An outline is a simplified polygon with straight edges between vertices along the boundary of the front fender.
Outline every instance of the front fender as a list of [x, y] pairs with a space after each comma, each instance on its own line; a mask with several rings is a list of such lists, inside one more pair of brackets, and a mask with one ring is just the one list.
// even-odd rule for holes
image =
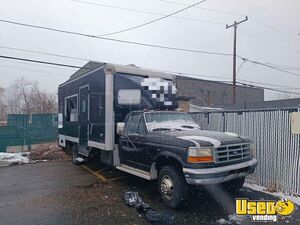
[[161, 158], [172, 158], [176, 160], [183, 166], [186, 164], [183, 160], [182, 157], [181, 157], [177, 154], [173, 152], [165, 151], [164, 151], [160, 153], [155, 157], [155, 161], [157, 161]]

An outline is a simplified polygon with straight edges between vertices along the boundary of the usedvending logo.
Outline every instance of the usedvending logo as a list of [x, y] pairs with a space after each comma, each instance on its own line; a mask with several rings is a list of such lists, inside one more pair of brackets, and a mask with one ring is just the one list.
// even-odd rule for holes
[[286, 199], [282, 199], [278, 201], [264, 200], [255, 201], [257, 200], [240, 199], [236, 199], [236, 215], [239, 216], [250, 216], [252, 221], [255, 222], [277, 222], [279, 216], [284, 217], [290, 216], [294, 213], [295, 209], [295, 204], [291, 201]]

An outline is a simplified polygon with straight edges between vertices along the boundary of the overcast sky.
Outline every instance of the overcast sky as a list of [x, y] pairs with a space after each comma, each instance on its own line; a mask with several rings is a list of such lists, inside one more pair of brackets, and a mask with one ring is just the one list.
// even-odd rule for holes
[[[165, 19], [131, 31], [109, 36], [118, 39], [197, 50], [232, 53], [233, 37], [233, 29], [225, 29], [225, 23], [231, 24], [235, 20], [245, 19], [243, 15], [249, 16], [249, 20], [239, 26], [237, 51], [241, 56], [262, 62], [296, 67], [300, 67], [300, 0], [208, 0], [198, 6], [203, 8], [193, 7], [175, 16], [180, 17], [191, 18], [199, 20], [187, 20], [171, 17]], [[123, 64], [135, 64], [141, 67], [211, 76], [225, 77], [217, 80], [232, 79], [232, 57], [192, 53], [139, 46], [58, 33], [8, 24], [0, 22], [0, 46], [12, 47], [91, 59], [99, 61]], [[67, 0], [12, 0], [8, 1], [0, 0], [0, 19], [10, 20], [25, 23], [97, 35], [113, 32], [128, 28], [161, 17], [156, 15], [93, 5]], [[74, 69], [49, 66], [0, 59], [0, 86], [7, 88], [15, 78], [22, 76], [29, 80], [38, 81], [42, 88], [52, 92], [56, 92], [58, 85], [66, 80], [73, 73]], [[237, 75], [237, 79], [287, 86], [294, 88], [300, 88], [300, 77], [295, 76], [249, 63], [243, 65]], [[184, 5], [173, 4], [158, 0], [83, 0], [107, 5], [165, 14], [171, 13], [185, 7]], [[0, 48], [1, 55], [6, 55], [83, 66], [86, 61], [67, 59]], [[242, 15], [231, 15], [203, 9], [204, 8], [225, 11]], [[171, 0], [179, 3], [192, 4], [198, 2], [194, 0]], [[266, 96], [268, 100], [275, 94], [268, 92]], [[300, 70], [289, 70], [295, 73], [300, 74]], [[243, 61], [238, 60], [238, 67]], [[207, 77], [198, 78], [213, 79]]]

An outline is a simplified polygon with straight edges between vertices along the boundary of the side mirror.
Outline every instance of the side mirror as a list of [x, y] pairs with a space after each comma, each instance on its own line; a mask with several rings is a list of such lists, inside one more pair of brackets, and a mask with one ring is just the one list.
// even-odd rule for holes
[[123, 122], [118, 122], [117, 125], [117, 134], [119, 135], [123, 135], [125, 126], [125, 123]]

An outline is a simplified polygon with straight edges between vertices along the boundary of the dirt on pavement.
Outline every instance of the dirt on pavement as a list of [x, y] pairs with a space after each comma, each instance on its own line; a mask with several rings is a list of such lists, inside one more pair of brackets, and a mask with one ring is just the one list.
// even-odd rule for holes
[[33, 160], [41, 160], [54, 161], [65, 160], [69, 160], [71, 159], [69, 155], [59, 146], [58, 146], [57, 142], [51, 142], [53, 143], [48, 143], [36, 145], [30, 151], [30, 159]]

